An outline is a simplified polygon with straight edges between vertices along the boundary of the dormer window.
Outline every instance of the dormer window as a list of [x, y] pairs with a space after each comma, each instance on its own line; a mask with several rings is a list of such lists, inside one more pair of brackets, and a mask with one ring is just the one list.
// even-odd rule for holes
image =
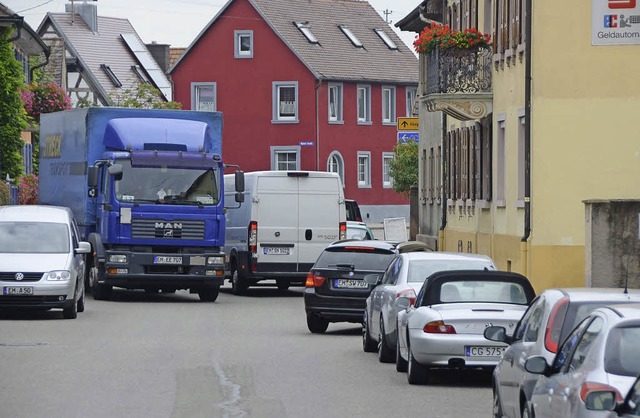
[[318, 40], [311, 31], [309, 26], [309, 22], [293, 22], [294, 24], [307, 39], [310, 43], [315, 44], [319, 44]]
[[386, 45], [389, 49], [394, 50], [398, 50], [398, 46], [393, 41], [382, 29], [373, 29], [376, 33]]
[[363, 46], [362, 42], [360, 41], [348, 27], [342, 25], [338, 25], [340, 29], [351, 42], [354, 46], [358, 48], [362, 48]]
[[116, 87], [120, 87], [123, 85], [109, 66], [105, 64], [101, 64], [100, 66], [112, 82]]

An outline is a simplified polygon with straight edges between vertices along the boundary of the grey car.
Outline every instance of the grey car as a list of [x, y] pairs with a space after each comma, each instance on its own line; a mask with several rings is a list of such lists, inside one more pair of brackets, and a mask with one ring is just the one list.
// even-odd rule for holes
[[415, 302], [416, 296], [420, 290], [426, 278], [437, 271], [462, 270], [497, 270], [492, 258], [479, 254], [436, 252], [412, 252], [398, 255], [390, 264], [383, 275], [370, 275], [364, 279], [377, 285], [366, 300], [366, 307], [363, 322], [363, 350], [368, 353], [377, 351], [380, 362], [394, 362], [396, 353], [397, 337], [396, 325], [398, 308], [394, 304], [399, 297], [407, 297], [411, 302]]
[[18, 308], [28, 308], [41, 309], [62, 308], [64, 318], [73, 319], [84, 310], [85, 255], [91, 251], [90, 243], [81, 241], [77, 225], [70, 209], [62, 207], [35, 205], [25, 206], [0, 206], [0, 307], [13, 309]]
[[608, 417], [609, 413], [603, 393], [614, 392], [617, 402], [623, 402], [622, 394], [626, 394], [631, 388], [640, 372], [640, 357], [638, 353], [638, 342], [640, 342], [640, 304], [626, 304], [598, 308], [589, 315], [568, 335], [551, 364], [541, 355], [530, 357], [526, 360], [524, 366], [528, 372], [540, 375], [525, 411], [525, 417]]
[[523, 316], [512, 337], [508, 337], [505, 329], [497, 326], [488, 327], [485, 331], [485, 337], [492, 341], [505, 342], [510, 344], [493, 373], [493, 417], [519, 418], [526, 413], [525, 408], [531, 398], [531, 394], [539, 376], [527, 372], [524, 368], [524, 363], [527, 358], [536, 355], [543, 356], [550, 364], [556, 355], [558, 346], [578, 323], [595, 309], [610, 304], [640, 302], [640, 290], [631, 290], [623, 293], [623, 289], [611, 288], [559, 288], [545, 290], [535, 300]]

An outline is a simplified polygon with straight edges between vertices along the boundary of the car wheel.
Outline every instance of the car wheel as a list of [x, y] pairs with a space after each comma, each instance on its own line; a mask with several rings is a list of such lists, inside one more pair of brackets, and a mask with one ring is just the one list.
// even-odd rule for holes
[[503, 414], [502, 413], [501, 404], [498, 390], [495, 387], [493, 390], [493, 418], [502, 418]]
[[111, 296], [112, 292], [112, 286], [98, 283], [98, 281], [104, 274], [104, 270], [95, 266], [91, 268], [90, 275], [90, 279], [93, 297], [96, 300], [109, 300]]
[[408, 345], [408, 354], [407, 377], [408, 383], [413, 384], [426, 384], [428, 381], [429, 373], [429, 369], [417, 362], [417, 361], [413, 355], [410, 345]]
[[392, 363], [395, 359], [395, 354], [392, 348], [388, 344], [387, 339], [385, 335], [384, 323], [381, 315], [380, 322], [380, 333], [378, 345], [377, 344], [379, 362], [384, 363]]
[[396, 351], [395, 355], [396, 363], [396, 371], [401, 372], [407, 372], [407, 362], [401, 355], [400, 346], [399, 335], [396, 341]]
[[526, 402], [523, 406], [522, 408], [521, 415], [522, 418], [535, 418], [535, 414], [532, 407], [529, 402]]
[[77, 302], [77, 311], [80, 312], [84, 312], [85, 308], [85, 291], [83, 287], [82, 292], [82, 293], [80, 297]]
[[201, 301], [206, 302], [214, 302], [217, 298], [219, 294], [219, 286], [206, 286], [208, 287], [203, 287], [198, 289], [198, 294]]
[[368, 320], [368, 316], [365, 310], [363, 319], [362, 338], [362, 344], [364, 352], [375, 352], [377, 348], [376, 342], [372, 339], [369, 331]]
[[325, 319], [315, 314], [307, 314], [307, 325], [310, 332], [313, 333], [322, 334], [327, 330], [329, 322]]
[[232, 293], [235, 295], [242, 295], [247, 291], [248, 285], [240, 276], [237, 268], [234, 268], [232, 272], [232, 277], [231, 281], [232, 285]]

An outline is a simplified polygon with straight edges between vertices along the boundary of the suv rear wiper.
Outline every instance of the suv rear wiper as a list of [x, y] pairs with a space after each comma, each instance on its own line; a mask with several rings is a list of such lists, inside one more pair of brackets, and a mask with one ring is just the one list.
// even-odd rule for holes
[[335, 267], [345, 269], [355, 270], [355, 266], [353, 264], [349, 264], [343, 263], [345, 264], [339, 264], [331, 265], [331, 267]]

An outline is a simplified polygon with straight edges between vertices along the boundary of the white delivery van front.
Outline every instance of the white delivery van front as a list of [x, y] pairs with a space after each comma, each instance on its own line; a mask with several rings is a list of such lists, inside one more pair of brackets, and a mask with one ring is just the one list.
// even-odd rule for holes
[[[241, 294], [250, 286], [264, 280], [274, 280], [280, 289], [287, 289], [291, 284], [303, 285], [310, 269], [323, 249], [329, 244], [346, 236], [346, 216], [343, 191], [340, 179], [336, 173], [305, 171], [264, 171], [245, 173], [245, 200], [239, 209], [230, 209], [227, 213], [227, 221], [225, 245], [229, 275], [234, 293]], [[232, 190], [233, 176], [228, 175], [224, 177], [229, 185], [226, 189]]]

